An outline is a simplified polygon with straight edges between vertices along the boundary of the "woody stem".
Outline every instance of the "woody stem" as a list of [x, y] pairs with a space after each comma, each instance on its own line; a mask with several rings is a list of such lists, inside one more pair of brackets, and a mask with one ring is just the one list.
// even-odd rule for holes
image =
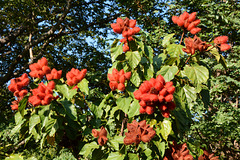
[[176, 75], [180, 72], [181, 68], [182, 68], [186, 65], [185, 64], [187, 64], [192, 55], [188, 57], [184, 64], [184, 66], [181, 67], [175, 75]]
[[179, 45], [180, 43], [181, 45], [182, 41], [184, 35], [184, 31], [183, 31], [180, 41]]
[[121, 131], [119, 135], [119, 136], [123, 136], [124, 126], [127, 121], [127, 114], [125, 112], [125, 117], [122, 122]]

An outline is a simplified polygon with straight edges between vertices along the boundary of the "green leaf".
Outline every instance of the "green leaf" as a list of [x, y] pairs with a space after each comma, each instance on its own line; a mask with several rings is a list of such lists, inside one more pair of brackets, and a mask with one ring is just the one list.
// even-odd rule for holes
[[172, 130], [172, 125], [171, 121], [164, 119], [162, 123], [161, 124], [161, 128], [160, 132], [163, 138], [167, 141], [169, 133], [170, 134]]
[[178, 67], [176, 66], [163, 66], [160, 71], [157, 72], [157, 75], [160, 75], [161, 74], [164, 78], [166, 82], [171, 81], [174, 77], [175, 75], [178, 71]]
[[35, 114], [31, 116], [29, 120], [29, 133], [32, 133], [33, 128], [38, 124], [40, 123], [40, 116], [36, 114]]
[[120, 43], [122, 44], [110, 49], [112, 60], [113, 63], [117, 58], [117, 57], [123, 53], [123, 48], [122, 50], [123, 43]]
[[64, 97], [68, 99], [68, 100], [72, 99], [73, 96], [76, 95], [77, 91], [76, 89], [69, 89], [67, 85], [65, 84], [57, 84], [56, 86], [56, 90], [58, 90], [63, 96]]
[[160, 70], [162, 64], [166, 58], [166, 55], [162, 53], [162, 54], [157, 55], [153, 57], [153, 60], [154, 72], [156, 72]]
[[101, 104], [106, 102], [104, 101], [102, 101], [102, 103], [98, 106], [92, 103], [90, 103], [89, 107], [92, 112], [97, 118], [101, 118], [101, 117], [103, 113], [103, 108], [101, 106], [104, 104]]
[[220, 62], [223, 66], [226, 70], [227, 68], [227, 63], [225, 59], [221, 54], [220, 56]]
[[220, 55], [217, 49], [218, 48], [212, 48], [212, 47], [211, 45], [212, 50], [211, 48], [210, 53], [214, 55], [217, 61], [218, 63], [220, 59]]
[[157, 141], [153, 141], [156, 146], [158, 148], [159, 154], [160, 152], [162, 159], [165, 153], [165, 142]]
[[152, 48], [150, 47], [152, 46], [144, 46], [144, 52], [145, 54], [148, 58], [151, 64], [153, 63], [153, 54], [154, 56], [153, 52], [154, 53]]
[[89, 81], [84, 78], [81, 82], [78, 83], [78, 85], [79, 89], [87, 95], [89, 95], [89, 89], [88, 85]]
[[132, 74], [130, 80], [137, 88], [140, 84], [141, 80], [138, 73], [136, 72], [138, 71], [136, 71], [132, 72]]
[[170, 43], [170, 39], [176, 34], [173, 33], [171, 34], [169, 34], [163, 38], [162, 45], [163, 47], [167, 47]]
[[195, 88], [188, 86], [190, 85], [185, 85], [181, 90], [181, 95], [182, 99], [186, 99], [189, 105], [193, 104], [191, 103], [195, 101], [197, 97]]
[[130, 118], [140, 114], [140, 113], [139, 111], [140, 107], [138, 100], [134, 99], [135, 100], [131, 103], [128, 113], [128, 117]]
[[132, 153], [128, 153], [128, 156], [129, 160], [139, 160], [139, 158], [137, 154]]
[[57, 131], [59, 127], [58, 120], [56, 119], [53, 125], [49, 134], [50, 137], [53, 137], [56, 132]]
[[130, 66], [132, 70], [135, 69], [141, 60], [141, 56], [138, 51], [130, 52], [130, 51], [126, 53], [126, 59], [127, 59]]
[[95, 141], [90, 143], [85, 144], [79, 153], [79, 154], [85, 156], [83, 157], [87, 157], [91, 152], [94, 152], [92, 151], [99, 148], [99, 146]]
[[152, 154], [152, 150], [148, 148], [145, 150], [144, 151], [144, 152], [147, 158], [147, 160], [153, 159], [151, 155]]
[[123, 160], [125, 157], [125, 155], [123, 154], [118, 153], [120, 152], [111, 152], [108, 157], [107, 160]]
[[132, 98], [131, 97], [125, 98], [127, 97], [121, 97], [123, 98], [118, 98], [116, 102], [117, 105], [119, 109], [121, 109], [124, 113], [128, 113], [129, 108], [130, 106], [130, 102], [131, 104]]
[[188, 65], [184, 67], [184, 72], [187, 77], [194, 83], [197, 84], [206, 83], [209, 77], [209, 72], [207, 68], [203, 66], [200, 66], [196, 64], [195, 64], [191, 66], [188, 66]]
[[24, 116], [24, 112], [27, 105], [28, 100], [28, 96], [25, 96], [19, 103], [18, 107], [18, 111], [21, 113], [22, 117]]
[[167, 46], [167, 52], [170, 56], [171, 57], [177, 57], [179, 59], [180, 54], [183, 55], [184, 55], [184, 51], [183, 53], [182, 49], [184, 46], [177, 44], [171, 44]]
[[17, 125], [22, 121], [23, 117], [22, 117], [20, 112], [17, 112], [14, 117], [16, 125]]
[[16, 133], [19, 132], [22, 126], [22, 125], [25, 121], [25, 119], [22, 120], [22, 121], [11, 130], [10, 136], [12, 136]]
[[63, 106], [66, 110], [66, 114], [73, 120], [76, 121], [77, 119], [77, 111], [75, 106], [69, 101], [65, 99], [61, 101], [60, 101]]
[[112, 145], [114, 148], [114, 149], [118, 151], [119, 149], [119, 144], [123, 144], [124, 137], [120, 136], [115, 136], [114, 139], [109, 140], [109, 141]]
[[144, 65], [144, 75], [147, 80], [151, 79], [152, 78], [154, 74], [154, 70], [153, 65], [149, 64], [151, 65]]

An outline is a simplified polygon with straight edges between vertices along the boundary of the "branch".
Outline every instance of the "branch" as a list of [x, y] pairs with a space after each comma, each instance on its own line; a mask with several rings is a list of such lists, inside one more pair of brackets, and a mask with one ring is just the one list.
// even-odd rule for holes
[[123, 136], [124, 127], [126, 122], [127, 122], [127, 114], [125, 112], [125, 117], [122, 122], [121, 131], [119, 135], [119, 136]]

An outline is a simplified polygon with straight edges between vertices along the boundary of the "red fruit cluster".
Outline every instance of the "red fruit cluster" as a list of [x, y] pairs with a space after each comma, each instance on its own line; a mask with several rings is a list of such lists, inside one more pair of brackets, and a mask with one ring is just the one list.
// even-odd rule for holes
[[58, 79], [60, 79], [62, 74], [62, 70], [57, 71], [55, 68], [53, 68], [50, 73], [46, 75], [47, 80]]
[[154, 137], [156, 133], [150, 125], [146, 125], [146, 120], [144, 120], [138, 123], [135, 119], [132, 123], [128, 123], [127, 126], [128, 132], [124, 134], [127, 136], [124, 139], [124, 144], [126, 145], [130, 145], [134, 143], [135, 143], [135, 145], [139, 144], [142, 141], [146, 143], [146, 142], [150, 142], [153, 137]]
[[209, 46], [211, 46], [210, 44], [206, 44], [205, 40], [204, 43], [200, 38], [195, 35], [193, 39], [189, 37], [187, 38], [185, 38], [185, 47], [187, 48], [182, 48], [183, 51], [187, 53], [190, 53], [191, 55], [195, 54], [195, 51], [198, 50], [198, 51], [203, 52], [207, 50]]
[[53, 99], [56, 99], [53, 96], [53, 89], [55, 88], [55, 84], [54, 81], [50, 81], [47, 85], [47, 86], [42, 82], [40, 83], [38, 87], [32, 90], [32, 95], [29, 97], [28, 102], [32, 104], [35, 107], [41, 105], [46, 105], [50, 104]]
[[17, 100], [13, 101], [12, 102], [11, 109], [14, 110], [18, 110], [18, 105], [20, 101], [21, 101], [23, 97], [19, 97]]
[[214, 156], [213, 152], [211, 155], [209, 152], [208, 152], [204, 150], [203, 156], [202, 154], [198, 159], [199, 160], [219, 160], [219, 156]]
[[201, 23], [200, 19], [197, 19], [196, 21], [196, 12], [194, 12], [190, 14], [185, 11], [185, 12], [178, 17], [179, 16], [173, 16], [172, 19], [173, 23], [177, 24], [180, 27], [184, 30], [186, 30], [190, 31], [191, 34], [196, 34], [201, 31], [201, 28], [197, 28], [196, 26]]
[[180, 144], [178, 145], [174, 140], [172, 146], [170, 143], [170, 149], [166, 150], [164, 159], [162, 160], [193, 160], [193, 156], [189, 154], [189, 149], [188, 151], [187, 145], [186, 143], [182, 144]]
[[170, 110], [173, 110], [175, 107], [175, 103], [171, 101], [173, 101], [173, 94], [175, 91], [175, 87], [173, 86], [173, 82], [167, 82], [165, 83], [163, 76], [159, 75], [156, 79], [152, 78], [148, 81], [144, 81], [139, 88], [139, 89], [134, 92], [135, 99], [139, 100], [140, 108], [140, 113], [142, 113], [153, 114], [156, 106], [158, 106], [158, 108], [161, 112], [164, 117], [168, 118], [170, 113]]
[[17, 78], [13, 79], [11, 79], [11, 82], [9, 86], [8, 87], [9, 90], [15, 94], [13, 95], [19, 98], [20, 97], [23, 97], [29, 92], [25, 89], [22, 88], [28, 85], [30, 80], [29, 79], [27, 74], [25, 72], [23, 75]]
[[105, 145], [108, 139], [107, 137], [107, 133], [106, 129], [102, 126], [100, 131], [95, 130], [97, 129], [92, 129], [92, 133], [95, 138], [99, 137], [98, 138], [98, 144], [102, 146]]
[[131, 76], [131, 72], [126, 72], [126, 74], [122, 68], [119, 72], [118, 70], [114, 68], [112, 71], [112, 74], [108, 74], [108, 78], [110, 82], [109, 85], [112, 91], [116, 90], [117, 89], [121, 91], [124, 91], [125, 89], [125, 80], [129, 80]]
[[13, 101], [11, 106], [12, 110], [18, 110], [18, 104], [23, 97], [28, 93], [28, 90], [24, 89], [23, 88], [28, 85], [30, 80], [29, 79], [27, 74], [25, 72], [23, 75], [17, 78], [13, 79], [11, 79], [11, 82], [9, 86], [8, 87], [9, 90], [15, 94], [13, 95], [17, 97], [17, 100]]
[[231, 46], [227, 44], [228, 38], [227, 36], [218, 36], [220, 37], [216, 37], [214, 40], [214, 43], [219, 47], [221, 51], [229, 50], [231, 47]]
[[125, 18], [124, 20], [120, 18], [117, 18], [117, 23], [112, 23], [111, 26], [114, 32], [117, 33], [122, 34], [122, 35], [124, 38], [119, 41], [124, 43], [123, 49], [123, 53], [124, 52], [130, 51], [129, 50], [128, 42], [126, 41], [131, 41], [135, 39], [132, 36], [138, 33], [141, 29], [138, 27], [136, 27], [136, 20]]
[[80, 71], [78, 69], [72, 68], [71, 71], [70, 71], [66, 74], [67, 82], [68, 85], [71, 86], [78, 84], [85, 76], [87, 72], [87, 69], [84, 69]]
[[43, 76], [50, 73], [51, 71], [50, 67], [48, 66], [48, 62], [46, 58], [44, 57], [40, 59], [40, 61], [39, 59], [37, 63], [32, 63], [34, 64], [29, 65], [29, 67], [31, 71], [29, 74], [31, 77], [42, 79], [43, 79]]

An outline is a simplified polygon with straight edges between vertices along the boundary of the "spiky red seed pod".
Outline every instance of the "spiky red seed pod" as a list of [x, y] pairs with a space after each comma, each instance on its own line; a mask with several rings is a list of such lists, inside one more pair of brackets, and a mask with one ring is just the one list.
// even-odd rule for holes
[[165, 88], [168, 88], [173, 85], [173, 82], [171, 81], [165, 83]]
[[135, 142], [134, 141], [133, 139], [129, 137], [125, 137], [124, 139], [124, 143], [125, 145], [129, 145]]
[[23, 91], [22, 89], [19, 93], [19, 97], [24, 97], [28, 92], [25, 88]]
[[188, 22], [191, 22], [195, 20], [197, 12], [194, 12], [190, 14], [188, 20]]
[[124, 70], [122, 68], [119, 72], [120, 77], [121, 76], [124, 75]]
[[133, 29], [136, 35], [141, 29], [138, 27], [134, 27]]
[[140, 90], [136, 90], [135, 92], [134, 90], [134, 94], [133, 92], [135, 99], [140, 100], [141, 100], [141, 98], [142, 94]]
[[43, 65], [42, 70], [44, 74], [45, 75], [51, 72], [51, 71], [50, 67], [46, 66], [44, 66]]
[[162, 90], [162, 89], [164, 86], [162, 82], [159, 82], [155, 83], [155, 84], [154, 88], [159, 91]]
[[140, 106], [145, 107], [146, 107], [146, 102], [142, 100], [139, 102]]
[[162, 75], [158, 75], [156, 79], [157, 81], [163, 83], [161, 84], [165, 85], [165, 81], [163, 76]]
[[165, 97], [166, 93], [167, 95], [167, 90], [168, 89], [164, 88], [159, 92], [159, 95], [161, 95]]
[[99, 135], [99, 131], [95, 130], [97, 129], [92, 129], [92, 134], [96, 139]]
[[122, 34], [123, 37], [127, 37], [128, 35], [128, 31], [123, 31]]
[[182, 15], [182, 17], [180, 16], [183, 20], [185, 20], [189, 18], [189, 13], [185, 11]]
[[188, 27], [190, 24], [186, 19], [184, 23], [184, 28], [188, 28]]
[[123, 48], [123, 52], [125, 52], [129, 51], [130, 48], [129, 47], [127, 44], [124, 44]]
[[99, 137], [104, 136], [106, 137], [107, 136], [107, 132], [105, 128], [102, 126], [100, 131], [99, 132]]
[[161, 103], [165, 101], [165, 100], [164, 96], [160, 95], [158, 97], [159, 102]]
[[48, 64], [48, 62], [46, 58], [44, 57], [40, 59], [40, 61], [39, 59], [37, 63], [41, 66], [41, 67], [49, 65]]
[[170, 94], [173, 94], [175, 91], [175, 87], [174, 86], [170, 86], [167, 88], [167, 92]]
[[174, 24], [177, 24], [178, 18], [180, 17], [176, 16], [172, 16], [172, 20]]
[[134, 28], [136, 25], [136, 20], [132, 19], [130, 20], [129, 21], [129, 26], [130, 28]]
[[109, 73], [108, 72], [107, 76], [110, 82], [111, 81], [116, 81], [113, 75]]
[[168, 118], [169, 118], [170, 112], [167, 110], [165, 111], [160, 112], [162, 113], [163, 117]]
[[177, 24], [179, 27], [180, 27], [184, 25], [184, 20], [179, 18], [178, 17]]
[[141, 95], [141, 99], [146, 102], [150, 101], [150, 94], [146, 93], [145, 93]]
[[99, 137], [101, 136], [99, 136], [98, 140], [98, 144], [101, 146], [104, 146], [107, 142], [108, 138], [104, 136]]
[[120, 42], [123, 43], [127, 43], [127, 38], [124, 38], [120, 39]]
[[154, 113], [154, 107], [150, 106], [146, 106], [146, 113], [150, 115]]
[[169, 95], [165, 96], [165, 101], [167, 102], [171, 102], [173, 99], [173, 95], [171, 94], [167, 94]]
[[140, 107], [139, 112], [142, 114], [146, 113], [146, 106], [145, 108], [141, 106]]
[[201, 31], [201, 28], [194, 28], [190, 30], [191, 35], [192, 34], [196, 34]]
[[150, 142], [151, 138], [147, 135], [143, 135], [145, 136], [141, 136], [141, 140], [146, 143], [149, 142]]
[[151, 87], [154, 87], [157, 81], [155, 80], [157, 79], [151, 78], [149, 81], [149, 82], [151, 85]]
[[225, 43], [224, 43], [220, 45], [220, 50], [223, 51], [229, 50], [231, 47], [231, 46]]
[[135, 31], [133, 29], [129, 29], [128, 32], [128, 37], [129, 37], [135, 34]]
[[128, 39], [128, 41], [133, 41], [135, 39], [131, 36], [129, 36]]
[[123, 91], [125, 90], [125, 85], [123, 83], [119, 83], [118, 86], [118, 90]]
[[131, 78], [131, 72], [128, 72], [124, 74], [124, 75], [127, 81], [128, 80]]
[[159, 110], [164, 111], [168, 109], [167, 105], [165, 103], [161, 103], [158, 107]]
[[216, 44], [220, 44], [227, 43], [228, 39], [228, 36], [218, 36], [220, 37], [216, 37], [214, 40], [215, 45]]
[[158, 101], [158, 95], [154, 94], [150, 94], [149, 97], [150, 101], [154, 101], [154, 102]]
[[51, 81], [47, 84], [47, 88], [53, 90], [55, 87], [55, 82], [54, 81]]
[[118, 83], [115, 81], [110, 81], [109, 85], [112, 91], [116, 90], [118, 87]]
[[195, 23], [193, 22], [189, 24], [187, 28], [188, 32], [189, 31], [195, 27]]
[[120, 84], [121, 83], [124, 83], [125, 81], [126, 80], [124, 75], [121, 75], [119, 79]]
[[123, 19], [118, 17], [116, 21], [118, 23], [116, 24], [124, 25], [124, 20]]

